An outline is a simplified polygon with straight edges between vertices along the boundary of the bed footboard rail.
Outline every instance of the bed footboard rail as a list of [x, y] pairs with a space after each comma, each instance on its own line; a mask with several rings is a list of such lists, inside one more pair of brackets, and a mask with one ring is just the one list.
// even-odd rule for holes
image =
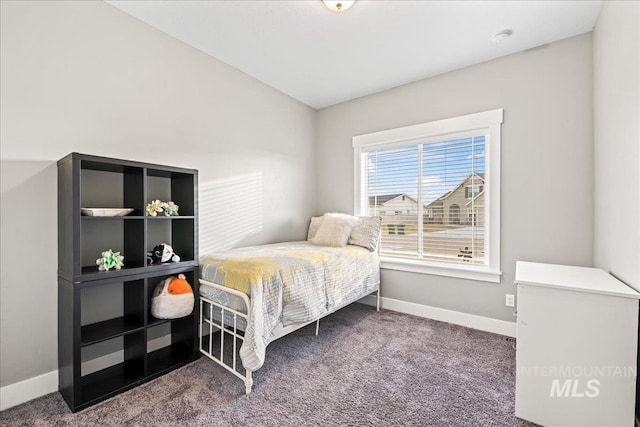
[[[249, 297], [243, 293], [203, 279], [199, 279], [200, 285], [213, 288], [241, 298], [245, 305], [247, 313], [245, 313], [218, 303], [200, 295], [199, 350], [206, 356], [245, 382], [245, 394], [250, 394], [253, 382], [252, 372], [244, 368], [238, 357], [238, 352], [244, 340], [244, 336], [238, 325], [239, 320], [244, 320], [244, 325], [248, 325], [251, 311], [251, 302]], [[215, 319], [214, 310], [220, 310], [219, 322]], [[232, 344], [225, 347], [225, 339], [232, 339]], [[219, 336], [214, 347], [214, 338], [219, 332]], [[230, 346], [232, 354], [228, 354]], [[230, 318], [234, 319], [232, 321], [226, 320]], [[225, 350], [227, 357], [225, 361]]]
[[[251, 301], [247, 295], [236, 290], [199, 278], [200, 285], [210, 287], [237, 297], [245, 303], [246, 313], [222, 304], [204, 296], [200, 295], [199, 348], [200, 352], [245, 382], [245, 392], [248, 396], [251, 392], [253, 383], [252, 372], [246, 369], [239, 358], [239, 350], [244, 341], [243, 327], [247, 327], [250, 323]], [[316, 322], [315, 335], [318, 336], [320, 319], [354, 302], [356, 300], [345, 303], [324, 314], [318, 319], [312, 321], [285, 326], [273, 339], [273, 341], [311, 323]], [[380, 284], [378, 281], [377, 287], [368, 292], [377, 294], [376, 309], [380, 311]], [[244, 325], [238, 326], [242, 320]]]

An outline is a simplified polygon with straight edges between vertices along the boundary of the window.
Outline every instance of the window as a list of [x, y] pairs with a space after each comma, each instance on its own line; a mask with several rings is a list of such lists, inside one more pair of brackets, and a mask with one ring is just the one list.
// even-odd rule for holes
[[[355, 212], [360, 215], [381, 216], [383, 221], [381, 246], [382, 268], [395, 269], [496, 282], [500, 282], [500, 139], [503, 110], [490, 111], [353, 137], [355, 164]], [[385, 211], [384, 206], [394, 209]]]
[[465, 197], [466, 199], [470, 199], [475, 197], [483, 191], [483, 186], [481, 185], [474, 185], [470, 186], [466, 186], [465, 189]]

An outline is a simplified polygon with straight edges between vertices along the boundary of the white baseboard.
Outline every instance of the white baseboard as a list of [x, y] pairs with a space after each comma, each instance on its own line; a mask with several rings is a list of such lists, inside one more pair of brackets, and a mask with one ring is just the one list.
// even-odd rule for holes
[[58, 390], [58, 371], [57, 370], [6, 386], [0, 388], [0, 411], [4, 410], [44, 395]]
[[[57, 370], [0, 388], [0, 411], [1, 411], [58, 390], [58, 372]], [[82, 375], [87, 375], [113, 365], [120, 363], [125, 359], [123, 350], [111, 353], [82, 362], [81, 367]], [[170, 335], [154, 338], [148, 342], [148, 351], [150, 352], [171, 344]]]
[[[516, 337], [516, 323], [465, 313], [424, 305], [394, 299], [381, 297], [380, 302], [382, 308], [413, 315], [463, 326], [510, 337]], [[369, 295], [358, 301], [371, 306], [376, 306], [376, 295]]]

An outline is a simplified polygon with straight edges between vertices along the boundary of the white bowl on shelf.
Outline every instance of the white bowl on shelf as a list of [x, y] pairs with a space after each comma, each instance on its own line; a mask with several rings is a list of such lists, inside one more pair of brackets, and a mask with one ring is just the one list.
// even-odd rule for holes
[[125, 216], [134, 211], [134, 208], [81, 208], [81, 213], [87, 216], [106, 217], [110, 217]]

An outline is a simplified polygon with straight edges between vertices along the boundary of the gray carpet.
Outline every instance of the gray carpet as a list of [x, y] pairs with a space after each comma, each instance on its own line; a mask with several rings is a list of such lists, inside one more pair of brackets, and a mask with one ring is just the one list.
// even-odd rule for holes
[[226, 425], [241, 426], [308, 426], [319, 425], [364, 426], [368, 425], [403, 426], [525, 426], [532, 425], [514, 417], [515, 353], [511, 344], [501, 336], [385, 310], [378, 312], [370, 306], [354, 304], [321, 321], [320, 336], [315, 337], [313, 324], [275, 342], [268, 347], [265, 366], [254, 374], [254, 392], [245, 397], [243, 383], [209, 360], [204, 358], [153, 381], [75, 414], [70, 412], [59, 393], [50, 394], [0, 413], [1, 425], [42, 426], [87, 425], [174, 426]]

